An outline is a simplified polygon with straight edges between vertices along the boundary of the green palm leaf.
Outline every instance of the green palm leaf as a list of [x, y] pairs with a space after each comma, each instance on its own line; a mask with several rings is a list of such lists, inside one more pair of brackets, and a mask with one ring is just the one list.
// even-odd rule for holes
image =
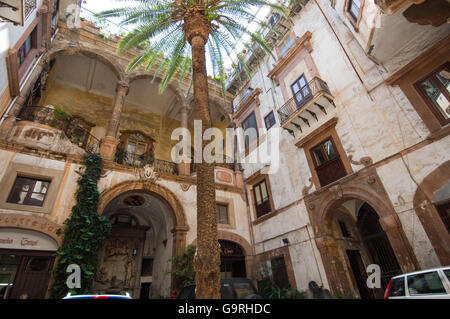
[[[122, 18], [120, 25], [134, 26], [134, 29], [122, 38], [119, 43], [119, 52], [126, 52], [137, 47], [145, 47], [129, 64], [126, 71], [132, 71], [145, 64], [147, 71], [156, 66], [155, 77], [162, 73], [159, 92], [164, 92], [176, 74], [179, 74], [178, 81], [183, 80], [192, 71], [189, 43], [184, 39], [183, 24], [184, 16], [189, 9], [195, 6], [202, 6], [206, 19], [212, 23], [212, 28], [206, 50], [208, 64], [212, 66], [213, 75], [219, 78], [223, 96], [225, 93], [225, 59], [231, 59], [234, 51], [236, 42], [246, 35], [252, 39], [266, 51], [272, 54], [271, 49], [258, 32], [250, 32], [247, 28], [250, 22], [256, 23], [261, 28], [269, 26], [254, 14], [259, 7], [266, 6], [284, 15], [289, 13], [287, 8], [282, 5], [266, 0], [239, 1], [235, 0], [211, 0], [207, 1], [183, 0], [174, 1], [128, 0], [115, 0], [119, 2], [126, 2], [125, 7], [103, 11], [97, 15], [101, 17], [109, 17]], [[242, 55], [237, 54], [237, 60], [245, 72], [249, 76], [249, 70]], [[248, 50], [254, 50], [250, 46]]]

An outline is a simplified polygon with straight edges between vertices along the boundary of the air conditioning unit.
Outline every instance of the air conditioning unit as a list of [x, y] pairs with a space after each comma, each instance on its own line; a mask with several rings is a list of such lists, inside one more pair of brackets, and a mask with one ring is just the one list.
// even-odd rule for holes
[[26, 19], [36, 7], [36, 0], [0, 0], [0, 21], [5, 20], [2, 22], [10, 22], [16, 25], [24, 26], [24, 23]]

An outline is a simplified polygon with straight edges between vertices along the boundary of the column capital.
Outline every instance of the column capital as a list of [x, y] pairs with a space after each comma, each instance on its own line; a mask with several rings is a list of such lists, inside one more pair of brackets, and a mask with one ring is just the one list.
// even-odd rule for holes
[[116, 91], [118, 91], [120, 89], [126, 89], [127, 91], [126, 93], [127, 95], [129, 90], [130, 84], [128, 80], [119, 80], [117, 83], [116, 87]]

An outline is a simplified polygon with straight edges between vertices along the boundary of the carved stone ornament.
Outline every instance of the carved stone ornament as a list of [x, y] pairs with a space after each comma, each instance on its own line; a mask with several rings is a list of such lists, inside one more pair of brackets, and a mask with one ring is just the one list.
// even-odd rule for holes
[[302, 191], [302, 195], [304, 196], [308, 195], [309, 192], [313, 186], [312, 178], [309, 178], [309, 183], [311, 184], [307, 185], [309, 186], [305, 185]]
[[376, 181], [376, 176], [374, 175], [370, 175], [368, 179], [367, 178], [367, 183], [370, 185], [374, 184]]
[[192, 184], [184, 183], [180, 183], [180, 186], [183, 191], [186, 192], [189, 190]]
[[424, 200], [419, 206], [422, 211], [426, 210], [427, 205], [428, 207], [429, 202], [428, 200]]
[[372, 161], [371, 157], [365, 156], [367, 157], [363, 157], [358, 161], [353, 160], [353, 155], [349, 155], [348, 158], [351, 164], [356, 165], [362, 165], [366, 167], [373, 164], [373, 159]]
[[329, 188], [329, 191], [334, 199], [338, 199], [342, 198], [343, 194], [343, 193], [342, 189], [340, 185], [334, 185]]
[[159, 179], [159, 175], [156, 171], [154, 167], [148, 164], [141, 168], [135, 168], [135, 174], [137, 177], [139, 179], [149, 183], [154, 183]]

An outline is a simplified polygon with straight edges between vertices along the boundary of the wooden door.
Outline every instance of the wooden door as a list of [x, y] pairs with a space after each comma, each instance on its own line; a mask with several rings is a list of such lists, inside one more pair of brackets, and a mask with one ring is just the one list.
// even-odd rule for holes
[[22, 295], [26, 295], [28, 299], [41, 299], [45, 298], [49, 283], [54, 259], [51, 255], [51, 253], [43, 253], [36, 256], [23, 256], [20, 264], [18, 268], [16, 276], [10, 297], [12, 299], [19, 299]]

